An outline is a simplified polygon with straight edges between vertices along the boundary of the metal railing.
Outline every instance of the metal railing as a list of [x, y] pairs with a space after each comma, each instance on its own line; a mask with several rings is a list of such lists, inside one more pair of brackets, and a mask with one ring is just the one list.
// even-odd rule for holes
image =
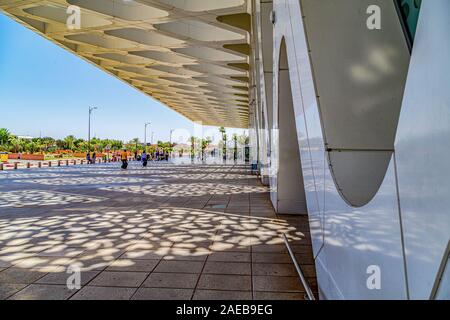
[[285, 234], [284, 233], [283, 238], [284, 242], [288, 250], [290, 256], [293, 262], [300, 279], [302, 284], [305, 289], [306, 293], [306, 298], [308, 298], [308, 300], [316, 300], [316, 299], [304, 275], [292, 249], [290, 246], [289, 242]]
[[[79, 160], [80, 159], [71, 159], [69, 160], [58, 160], [48, 161], [26, 162], [20, 162], [4, 163], [0, 162], [0, 171], [8, 170], [9, 169], [14, 170], [23, 169], [40, 168], [56, 166], [59, 167], [63, 166], [76, 165], [81, 165], [88, 164], [87, 160], [83, 159]], [[108, 159], [105, 161], [102, 159], [96, 159], [96, 163], [103, 163], [118, 162], [113, 159]]]

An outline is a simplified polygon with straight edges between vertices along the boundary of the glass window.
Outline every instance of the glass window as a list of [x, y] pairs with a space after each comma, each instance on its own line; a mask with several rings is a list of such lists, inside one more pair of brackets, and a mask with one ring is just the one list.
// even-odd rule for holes
[[418, 22], [419, 14], [422, 0], [395, 0], [402, 20], [402, 23], [405, 29], [406, 36], [411, 47], [413, 44]]

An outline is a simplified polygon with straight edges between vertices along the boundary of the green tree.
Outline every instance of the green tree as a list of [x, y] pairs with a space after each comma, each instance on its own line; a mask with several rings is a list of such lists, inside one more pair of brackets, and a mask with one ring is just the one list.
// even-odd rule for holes
[[0, 151], [9, 151], [10, 145], [10, 141], [12, 137], [12, 136], [9, 131], [5, 128], [1, 128], [0, 131]]
[[233, 134], [233, 138], [232, 138], [234, 143], [233, 158], [234, 161], [237, 161], [238, 145], [238, 138], [237, 134]]
[[5, 128], [0, 128], [0, 144], [3, 145], [7, 145], [9, 144], [11, 135], [9, 131]]
[[63, 140], [59, 139], [55, 141], [56, 148], [60, 150], [66, 149], [66, 142]]
[[10, 136], [9, 141], [9, 151], [16, 153], [20, 152], [21, 145], [20, 143], [20, 139], [15, 136]]
[[83, 139], [76, 139], [74, 142], [74, 150], [72, 151], [83, 152], [85, 151], [84, 148], [86, 145], [86, 151], [87, 149], [87, 142]]
[[31, 139], [33, 140], [25, 141], [24, 142], [24, 150], [26, 153], [33, 154], [41, 150], [42, 146], [40, 143], [39, 139]]
[[144, 149], [143, 148], [143, 147], [139, 140], [139, 138], [134, 138], [125, 145], [125, 148], [129, 151], [133, 153], [138, 152]]
[[227, 136], [226, 131], [224, 127], [220, 127], [219, 130], [219, 131], [222, 135], [222, 144], [223, 160], [226, 161], [227, 157]]
[[249, 144], [249, 136], [244, 134], [243, 134], [239, 136], [238, 137], [238, 144], [243, 147], [244, 147]]
[[76, 137], [72, 135], [70, 135], [64, 138], [64, 149], [68, 150], [75, 151], [75, 145]]
[[78, 139], [75, 143], [76, 147], [75, 151], [80, 152], [87, 152], [89, 148], [89, 146], [88, 142], [83, 139]]
[[54, 138], [50, 137], [45, 137], [43, 138], [36, 138], [32, 139], [33, 142], [39, 145], [39, 151], [44, 152], [48, 152], [55, 151], [57, 147], [56, 141]]
[[205, 161], [205, 151], [211, 143], [212, 141], [213, 140], [209, 137], [205, 138], [207, 139], [202, 139], [201, 142], [201, 151], [202, 161]]
[[195, 147], [197, 139], [196, 137], [192, 136], [190, 139], [191, 147], [190, 151], [191, 159], [194, 160], [195, 156]]
[[166, 142], [158, 141], [157, 146], [161, 149], [166, 153], [171, 153], [173, 150], [174, 144], [169, 143], [171, 142]]
[[123, 149], [123, 142], [118, 140], [112, 140], [110, 146], [113, 151], [115, 151]]

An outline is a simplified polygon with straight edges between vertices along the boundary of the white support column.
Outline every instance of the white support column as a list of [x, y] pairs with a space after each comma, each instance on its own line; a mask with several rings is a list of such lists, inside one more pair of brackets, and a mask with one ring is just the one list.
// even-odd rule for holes
[[254, 64], [254, 74], [256, 112], [258, 124], [258, 135], [259, 149], [258, 153], [260, 164], [261, 179], [263, 184], [269, 185], [270, 159], [270, 144], [271, 124], [273, 122], [268, 120], [272, 118], [272, 86], [270, 80], [269, 87], [266, 86], [266, 77], [272, 77], [273, 59], [272, 60], [273, 42], [273, 27], [269, 17], [273, 6], [272, 1], [268, 1], [254, 0], [253, 13], [253, 53], [252, 57]]

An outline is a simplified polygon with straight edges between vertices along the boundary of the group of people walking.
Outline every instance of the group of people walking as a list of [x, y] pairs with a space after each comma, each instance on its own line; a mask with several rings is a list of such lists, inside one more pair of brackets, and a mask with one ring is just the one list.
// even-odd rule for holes
[[[146, 154], [147, 161], [151, 161], [149, 160], [156, 161], [168, 161], [170, 157], [170, 155], [168, 152], [160, 151], [156, 150], [158, 151], [151, 153], [146, 153], [146, 151], [143, 152]], [[135, 152], [135, 159], [138, 161], [142, 161], [141, 159], [143, 154], [138, 154], [138, 152]]]
[[[157, 161], [164, 160], [168, 160], [168, 156], [164, 155], [164, 158], [161, 158], [161, 156], [158, 151], [155, 158], [152, 157], [152, 155], [148, 154], [144, 151], [141, 155], [135, 154], [135, 158], [136, 160], [141, 162], [143, 166], [143, 167], [147, 167], [148, 163], [149, 160], [153, 160], [154, 159]], [[120, 154], [120, 159], [122, 163], [121, 168], [125, 170], [128, 168], [129, 154], [125, 148]], [[86, 159], [88, 164], [95, 164], [97, 156], [95, 152], [92, 153], [92, 156], [90, 152], [89, 151], [86, 155]]]
[[[141, 161], [143, 166], [143, 167], [147, 167], [150, 156], [144, 151], [139, 157], [138, 157], [137, 153], [135, 156], [136, 160]], [[123, 151], [121, 155], [122, 166], [121, 167], [122, 169], [126, 170], [128, 166], [128, 160], [129, 158], [127, 150], [123, 150]]]
[[89, 151], [86, 155], [86, 159], [88, 164], [95, 164], [96, 162], [96, 160], [97, 156], [95, 152], [92, 153], [92, 157], [90, 152]]

